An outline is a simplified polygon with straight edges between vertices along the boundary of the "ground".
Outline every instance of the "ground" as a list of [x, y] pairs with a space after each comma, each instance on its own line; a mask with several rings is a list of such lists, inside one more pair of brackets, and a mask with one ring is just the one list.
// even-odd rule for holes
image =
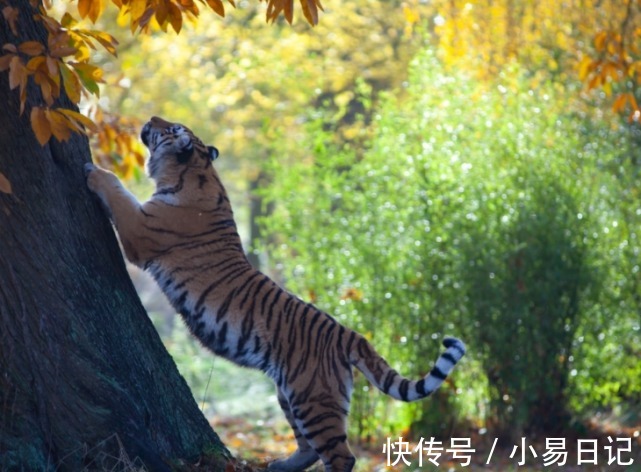
[[[486, 463], [491, 450], [492, 441], [485, 440], [475, 432], [467, 434], [475, 448], [469, 466], [463, 467], [460, 461], [451, 460], [448, 453], [443, 455], [446, 460], [438, 459], [439, 466], [431, 465], [424, 454], [423, 464], [419, 465], [417, 452], [406, 457], [412, 466], [405, 466], [401, 460], [396, 466], [387, 466], [387, 457], [383, 451], [384, 439], [380, 444], [360, 445], [352, 447], [358, 459], [355, 472], [376, 472], [443, 471], [447, 472], [462, 471], [506, 472], [511, 471], [530, 472], [548, 470], [561, 470], [565, 472], [641, 472], [641, 438], [638, 428], [623, 428], [609, 429], [604, 425], [592, 424], [580, 439], [597, 439], [599, 445], [596, 465], [577, 464], [577, 439], [571, 439], [575, 434], [567, 433], [567, 462], [562, 468], [553, 463], [545, 467], [542, 456], [546, 451], [545, 439], [532, 442], [526, 440], [526, 465], [518, 466], [522, 453], [521, 442], [510, 460], [514, 447], [498, 447], [493, 451], [489, 466]], [[244, 472], [264, 470], [269, 461], [291, 454], [295, 448], [295, 442], [293, 436], [284, 420], [276, 419], [252, 424], [240, 417], [213, 419], [212, 425], [233, 454], [237, 457], [242, 465], [247, 467]], [[634, 461], [630, 466], [617, 465], [616, 461], [608, 466], [608, 451], [601, 446], [608, 443], [608, 435], [617, 444], [616, 438], [630, 438], [632, 453], [621, 451], [620, 462]], [[319, 462], [308, 472], [323, 472], [322, 466]], [[407, 444], [410, 451], [417, 447], [417, 442]], [[531, 444], [538, 457], [533, 457], [529, 448]], [[583, 456], [586, 461], [591, 458], [591, 453]]]

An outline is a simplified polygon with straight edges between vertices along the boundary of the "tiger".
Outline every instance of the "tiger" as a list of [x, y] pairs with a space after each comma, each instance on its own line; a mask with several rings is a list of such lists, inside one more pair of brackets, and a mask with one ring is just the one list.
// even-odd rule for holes
[[447, 336], [442, 342], [445, 348], [428, 374], [419, 380], [405, 378], [392, 368], [363, 335], [343, 325], [331, 316], [287, 291], [250, 264], [243, 249], [228, 195], [213, 164], [220, 154], [215, 146], [207, 146], [184, 125], [153, 117], [142, 127], [141, 138], [150, 153], [145, 170], [155, 184], [155, 192], [143, 205], [126, 189], [114, 174], [89, 163], [84, 167], [88, 188], [97, 196], [113, 222], [127, 259], [151, 274], [191, 332], [208, 350], [239, 365], [261, 370], [276, 384], [278, 402], [294, 434], [298, 449], [289, 457], [268, 463], [268, 471], [302, 471], [321, 459], [326, 472], [349, 472], [357, 461], [347, 442], [347, 420], [353, 386], [353, 366], [360, 370], [369, 382], [393, 398], [407, 402], [426, 398], [438, 388], [466, 352], [465, 344], [457, 338]]

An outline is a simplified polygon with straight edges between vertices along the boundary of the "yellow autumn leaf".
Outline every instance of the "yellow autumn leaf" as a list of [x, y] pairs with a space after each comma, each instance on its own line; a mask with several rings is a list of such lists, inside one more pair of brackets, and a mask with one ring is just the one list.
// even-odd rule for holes
[[590, 90], [600, 86], [603, 82], [602, 83], [602, 78], [600, 74], [596, 74], [588, 83], [588, 90]]
[[28, 71], [24, 64], [19, 56], [13, 56], [10, 62], [9, 68], [10, 70], [9, 75], [9, 79], [10, 89], [12, 90], [19, 86], [23, 89], [28, 75]]
[[50, 56], [46, 56], [46, 62], [48, 71], [51, 76], [59, 77], [59, 70], [58, 61]]
[[129, 147], [128, 136], [123, 134], [118, 134], [116, 137], [116, 146], [120, 155], [122, 155], [126, 156], [129, 150]]
[[420, 20], [420, 16], [417, 10], [411, 8], [406, 5], [404, 6], [403, 7], [403, 12], [406, 22], [412, 25], [416, 23]]
[[[155, 10], [155, 17], [158, 24], [162, 26], [166, 22], [168, 15], [168, 0], [158, 0]], [[208, 3], [213, 0], [207, 0]]]
[[19, 15], [19, 11], [16, 7], [6, 6], [2, 9], [2, 13], [14, 36], [18, 36], [19, 34], [17, 27], [17, 22]]
[[73, 68], [84, 76], [93, 80], [97, 82], [104, 82], [103, 77], [103, 73], [102, 69], [97, 66], [91, 64], [85, 63], [75, 63], [71, 63]]
[[34, 107], [31, 112], [30, 120], [32, 128], [34, 132], [39, 143], [43, 146], [48, 142], [51, 137], [52, 133], [51, 126], [45, 114], [44, 110], [40, 107]]
[[132, 22], [136, 22], [142, 17], [146, 10], [147, 4], [146, 0], [131, 0], [130, 5], [130, 11]]
[[174, 3], [169, 3], [169, 21], [175, 32], [178, 34], [180, 33], [182, 26], [182, 20], [183, 22], [182, 14], [178, 7]]
[[284, 0], [269, 0], [266, 14], [266, 18], [268, 22], [273, 22], [276, 20], [280, 13], [284, 8]]
[[43, 98], [48, 106], [52, 106], [54, 98], [59, 95], [59, 87], [54, 83], [50, 79], [47, 75], [38, 70], [34, 75], [34, 81], [40, 88]]
[[284, 0], [284, 14], [286, 21], [290, 24], [292, 24], [293, 18], [293, 0]]
[[614, 62], [611, 62], [607, 63], [607, 70], [604, 71], [604, 75], [607, 75], [611, 80], [616, 81], [620, 80], [620, 78], [624, 75], [621, 70], [620, 64]]
[[[225, 15], [224, 6], [222, 2], [222, 0], [207, 0], [207, 3], [211, 9], [219, 15], [219, 16], [224, 17]], [[156, 16], [158, 17], [158, 12]]]
[[639, 107], [635, 97], [633, 93], [628, 93], [628, 101], [633, 111], [633, 113], [638, 113], [639, 111]]
[[363, 292], [360, 290], [356, 288], [347, 288], [341, 297], [341, 300], [343, 300], [362, 301], [364, 296]]
[[622, 111], [625, 107], [628, 101], [628, 93], [624, 93], [624, 94], [619, 95], [615, 101], [614, 102], [612, 107], [613, 111], [613, 112], [618, 113]]
[[42, 64], [45, 64], [46, 60], [47, 59], [43, 56], [37, 56], [32, 58], [27, 62], [26, 67], [29, 71], [34, 72], [39, 69]]
[[0, 172], [0, 192], [2, 192], [6, 194], [12, 194], [12, 187], [10, 182], [3, 173]]
[[105, 135], [110, 143], [114, 141], [117, 135], [117, 133], [113, 128], [113, 127], [109, 125], [105, 125], [103, 130]]
[[103, 72], [99, 67], [83, 62], [72, 62], [74, 63], [69, 63], [74, 69], [85, 88], [89, 92], [97, 96], [101, 93], [97, 83], [105, 82], [102, 78]]
[[[78, 122], [67, 117], [67, 124], [71, 131], [74, 132], [78, 132], [76, 133], [87, 135], [87, 132]], [[58, 111], [60, 110], [59, 108]]]
[[45, 49], [44, 45], [42, 43], [35, 41], [27, 41], [22, 43], [17, 47], [20, 52], [30, 56], [37, 56], [43, 54]]
[[133, 156], [137, 166], [141, 167], [144, 166], [145, 158], [143, 154], [141, 152], [137, 151], [133, 151]]
[[183, 10], [192, 14], [196, 17], [199, 15], [199, 10], [196, 4], [193, 0], [177, 0], [177, 2]]
[[59, 108], [58, 111], [63, 114], [68, 118], [72, 119], [78, 122], [84, 126], [88, 129], [93, 132], [97, 132], [98, 130], [96, 124], [89, 118], [73, 110]]
[[104, 121], [104, 113], [102, 108], [94, 105], [90, 107], [88, 114], [93, 116], [96, 123], [100, 123]]
[[136, 27], [140, 29], [140, 31], [146, 34], [150, 33], [150, 23], [154, 17], [154, 12], [153, 8], [147, 8], [139, 19], [132, 23], [132, 30], [135, 30]]
[[60, 21], [61, 26], [68, 29], [73, 28], [77, 25], [77, 21], [73, 18], [74, 17], [67, 12], [65, 12]]
[[594, 63], [591, 57], [585, 55], [581, 61], [578, 68], [579, 72], [578, 71], [579, 78], [581, 81], [585, 80], [588, 75], [594, 68]]
[[82, 30], [83, 33], [91, 37], [96, 40], [112, 55], [117, 56], [116, 46], [118, 45], [118, 41], [111, 35], [107, 33], [100, 31], [95, 30], [89, 31]]
[[607, 43], [607, 52], [611, 55], [619, 55], [623, 52], [622, 49], [622, 38], [620, 34], [616, 33], [610, 35], [609, 40]]
[[24, 112], [26, 105], [26, 98], [27, 88], [25, 87], [21, 87], [20, 94], [20, 104], [19, 117], [20, 115], [21, 117]]
[[50, 125], [51, 130], [53, 135], [57, 139], [62, 142], [67, 141], [71, 136], [72, 129], [70, 126], [69, 120], [62, 114], [54, 110], [46, 109], [45, 111], [45, 115]]
[[604, 49], [608, 35], [607, 31], [601, 31], [595, 36], [594, 40], [594, 44], [595, 48], [598, 52], [602, 52]]
[[78, 0], [77, 9], [78, 7], [78, 12], [80, 16], [82, 19], [86, 18], [89, 13], [91, 8], [91, 4], [93, 0]]
[[74, 59], [78, 62], [84, 62], [89, 60], [91, 55], [90, 49], [86, 42], [82, 41], [77, 41], [75, 47]]
[[2, 72], [8, 69], [9, 69], [11, 60], [16, 55], [12, 54], [6, 54], [2, 56], [0, 56], [0, 72]]
[[77, 54], [78, 50], [76, 47], [66, 46], [60, 46], [55, 48], [50, 49], [50, 56], [54, 58], [60, 58]]
[[312, 0], [300, 0], [302, 7], [304, 15], [310, 25], [315, 26], [318, 24], [318, 12], [316, 3]]
[[79, 103], [81, 96], [81, 91], [82, 87], [79, 80], [77, 76], [64, 62], [60, 62], [60, 70], [63, 83], [65, 91], [70, 100], [75, 104]]
[[103, 11], [104, 6], [103, 4], [103, 0], [92, 0], [88, 14], [89, 17], [91, 21], [95, 24], [98, 19], [101, 15]]

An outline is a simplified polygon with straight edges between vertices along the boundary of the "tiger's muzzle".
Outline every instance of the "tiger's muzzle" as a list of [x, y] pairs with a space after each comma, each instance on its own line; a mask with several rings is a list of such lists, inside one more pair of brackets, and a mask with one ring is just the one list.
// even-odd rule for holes
[[141, 133], [141, 137], [142, 141], [145, 146], [149, 147], [150, 139], [150, 135], [153, 128], [155, 128], [159, 130], [166, 129], [174, 125], [174, 123], [169, 122], [157, 116], [153, 116], [143, 127]]

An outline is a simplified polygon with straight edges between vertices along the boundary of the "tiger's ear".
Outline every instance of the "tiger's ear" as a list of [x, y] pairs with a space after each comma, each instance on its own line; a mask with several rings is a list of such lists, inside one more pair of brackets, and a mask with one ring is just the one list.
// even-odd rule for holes
[[219, 152], [217, 148], [213, 146], [207, 146], [209, 156], [212, 161], [216, 160], [219, 156]]

